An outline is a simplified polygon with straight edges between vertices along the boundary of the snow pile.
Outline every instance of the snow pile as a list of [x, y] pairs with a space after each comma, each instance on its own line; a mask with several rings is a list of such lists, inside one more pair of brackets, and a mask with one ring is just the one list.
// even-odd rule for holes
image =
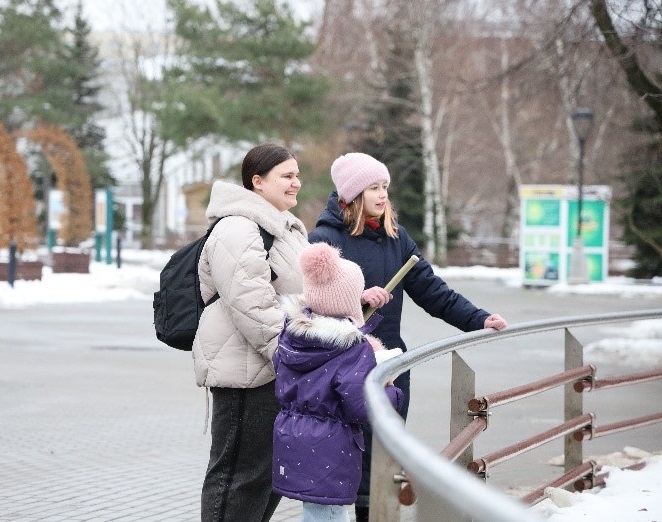
[[[598, 473], [609, 473], [605, 487], [581, 492], [571, 492], [558, 488], [546, 488], [545, 493], [547, 498], [531, 508], [531, 511], [551, 522], [568, 522], [572, 521], [593, 522], [652, 522], [662, 520], [662, 456], [649, 454], [635, 448], [625, 448], [623, 452], [600, 457], [588, 457], [603, 466]], [[645, 463], [645, 468], [638, 470], [624, 470], [617, 467], [639, 462]]]

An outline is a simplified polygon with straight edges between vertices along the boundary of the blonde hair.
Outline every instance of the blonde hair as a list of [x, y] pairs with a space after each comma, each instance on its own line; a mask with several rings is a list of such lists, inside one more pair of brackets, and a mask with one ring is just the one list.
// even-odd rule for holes
[[[350, 204], [344, 203], [341, 199], [339, 202], [344, 225], [349, 228], [350, 236], [358, 236], [363, 233], [365, 226], [365, 219], [370, 216], [365, 215], [364, 206], [363, 194], [361, 193]], [[384, 211], [383, 220], [383, 225], [387, 235], [393, 238], [398, 238], [398, 232], [397, 213], [387, 198]]]

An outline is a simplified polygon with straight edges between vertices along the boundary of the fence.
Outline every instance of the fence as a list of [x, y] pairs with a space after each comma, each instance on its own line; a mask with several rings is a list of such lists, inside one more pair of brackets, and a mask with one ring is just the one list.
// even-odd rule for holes
[[[519, 245], [512, 241], [495, 238], [491, 239], [486, 238], [461, 241], [456, 242], [448, 248], [447, 257], [447, 266], [469, 266], [478, 265], [502, 268], [519, 267]], [[625, 275], [626, 271], [633, 266], [632, 260], [635, 252], [634, 248], [612, 240], [609, 244], [608, 257], [609, 261], [608, 272], [611, 276]]]
[[[662, 421], [662, 412], [630, 419], [602, 426], [596, 425], [594, 414], [583, 412], [583, 392], [636, 384], [662, 378], [662, 370], [600, 379], [596, 378], [597, 368], [583, 364], [583, 348], [568, 328], [644, 319], [662, 318], [662, 309], [645, 311], [566, 318], [519, 324], [498, 332], [482, 330], [423, 345], [378, 366], [367, 378], [365, 390], [374, 432], [370, 521], [388, 522], [400, 520], [399, 505], [417, 499], [416, 519], [424, 521], [451, 521], [470, 520], [497, 522], [534, 521], [539, 519], [525, 507], [540, 500], [546, 486], [571, 487], [581, 490], [604, 482], [604, 477], [592, 462], [583, 463], [583, 440], [593, 438]], [[557, 330], [565, 330], [565, 372], [503, 391], [480, 397], [475, 396], [475, 374], [458, 354], [459, 350], [498, 340]], [[390, 405], [383, 389], [383, 384], [406, 370], [445, 354], [452, 354], [451, 415], [451, 441], [439, 454], [405, 430], [402, 420]], [[564, 422], [551, 429], [474, 460], [471, 443], [488, 428], [491, 409], [516, 400], [522, 400], [559, 386], [564, 386]], [[565, 473], [555, 480], [535, 490], [516, 502], [485, 484], [486, 472], [500, 463], [560, 437], [564, 438]]]

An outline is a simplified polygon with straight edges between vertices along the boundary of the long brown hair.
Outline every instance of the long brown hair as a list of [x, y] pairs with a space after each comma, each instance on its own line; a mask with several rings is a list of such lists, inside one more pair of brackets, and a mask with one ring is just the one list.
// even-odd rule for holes
[[[365, 226], [365, 219], [371, 216], [366, 216], [364, 209], [364, 205], [363, 194], [361, 193], [349, 204], [339, 201], [344, 224], [349, 230], [351, 236], [358, 236], [363, 233]], [[390, 201], [387, 199], [382, 219], [384, 228], [388, 236], [394, 238], [398, 238], [398, 231], [397, 214]]]

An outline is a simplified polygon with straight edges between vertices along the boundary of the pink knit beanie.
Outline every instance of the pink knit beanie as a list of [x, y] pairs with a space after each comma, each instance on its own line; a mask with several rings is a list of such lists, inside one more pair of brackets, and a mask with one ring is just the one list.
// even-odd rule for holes
[[351, 318], [356, 326], [360, 326], [364, 324], [360, 300], [364, 289], [364, 278], [360, 267], [351, 261], [341, 258], [339, 250], [325, 243], [315, 243], [304, 248], [299, 255], [299, 263], [303, 276], [303, 291], [305, 304], [315, 313], [321, 315], [342, 318]]
[[348, 153], [336, 159], [331, 166], [331, 176], [337, 190], [339, 196], [345, 203], [350, 203], [369, 186], [377, 182], [384, 181], [390, 183], [390, 176], [387, 167], [382, 163], [369, 155], [362, 153]]

